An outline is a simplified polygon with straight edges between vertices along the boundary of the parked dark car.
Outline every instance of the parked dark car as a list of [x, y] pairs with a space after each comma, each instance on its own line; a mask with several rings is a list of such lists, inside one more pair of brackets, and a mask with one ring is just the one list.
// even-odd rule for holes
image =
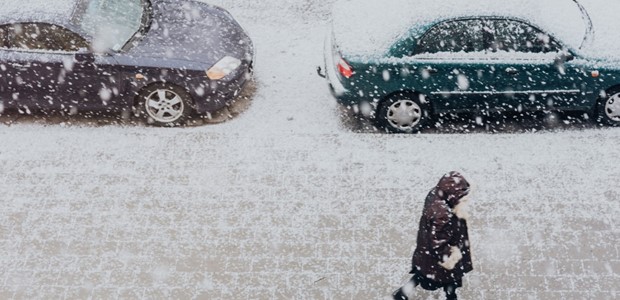
[[226, 10], [215, 6], [195, 1], [167, 0], [78, 0], [34, 1], [2, 0], [0, 11], [0, 107], [29, 110], [132, 111], [147, 118], [150, 124], [168, 126], [183, 124], [193, 113], [206, 114], [221, 109], [239, 93], [251, 76], [253, 60], [253, 44], [245, 31]]
[[466, 2], [455, 0], [430, 1], [424, 0], [394, 0], [389, 3], [359, 0], [355, 1], [340, 1], [334, 10], [333, 31], [327, 37], [325, 50], [326, 74], [333, 93], [339, 102], [375, 120], [378, 126], [389, 132], [405, 133], [418, 132], [438, 114], [468, 112], [511, 111], [519, 113], [531, 111], [585, 111], [596, 117], [601, 124], [620, 125], [620, 56], [617, 51], [618, 31], [619, 20], [612, 14], [592, 16], [579, 0], [481, 0]]

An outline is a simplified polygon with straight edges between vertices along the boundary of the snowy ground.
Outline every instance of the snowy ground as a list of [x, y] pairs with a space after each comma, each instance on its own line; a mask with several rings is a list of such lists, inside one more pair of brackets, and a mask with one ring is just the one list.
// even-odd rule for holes
[[[620, 231], [616, 218], [620, 213], [619, 129], [599, 129], [583, 121], [550, 128], [517, 123], [486, 128], [455, 122], [470, 129], [434, 129], [419, 136], [375, 134], [368, 124], [343, 115], [314, 69], [321, 61], [325, 18], [296, 8], [269, 16], [262, 7], [231, 5], [232, 11], [249, 31], [258, 49], [255, 89], [247, 91], [251, 101], [241, 101], [233, 119], [223, 123], [176, 129], [152, 128], [105, 119], [3, 116], [0, 134], [0, 183], [0, 298], [133, 299], [382, 299], [406, 279], [423, 198], [444, 172], [460, 169], [475, 185], [470, 233], [473, 245], [475, 271], [467, 277], [461, 299], [617, 299], [620, 295]], [[421, 299], [442, 299], [440, 293], [420, 292]], [[323, 12], [322, 6], [310, 11]]]

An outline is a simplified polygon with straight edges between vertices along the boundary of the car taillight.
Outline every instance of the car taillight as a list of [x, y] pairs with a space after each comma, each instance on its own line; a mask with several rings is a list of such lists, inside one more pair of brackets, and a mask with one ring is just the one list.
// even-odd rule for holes
[[354, 74], [354, 72], [351, 66], [342, 58], [340, 58], [337, 65], [338, 70], [341, 75], [348, 79], [349, 78], [351, 78]]

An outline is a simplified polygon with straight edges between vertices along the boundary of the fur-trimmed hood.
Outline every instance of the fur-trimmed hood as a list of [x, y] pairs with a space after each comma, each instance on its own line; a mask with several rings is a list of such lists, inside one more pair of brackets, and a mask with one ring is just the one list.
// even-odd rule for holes
[[444, 175], [440, 180], [436, 187], [435, 187], [437, 194], [441, 199], [446, 200], [447, 204], [452, 208], [456, 206], [462, 198], [468, 195], [470, 191], [470, 183], [458, 172], [454, 171]]

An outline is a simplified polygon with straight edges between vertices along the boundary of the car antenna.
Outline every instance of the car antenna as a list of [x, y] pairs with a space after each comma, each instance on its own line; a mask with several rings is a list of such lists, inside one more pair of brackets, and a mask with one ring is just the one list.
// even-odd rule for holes
[[590, 44], [593, 42], [594, 36], [594, 30], [592, 20], [589, 14], [585, 8], [579, 1], [580, 0], [573, 0], [580, 10], [582, 14], [582, 17], [585, 23], [586, 27], [586, 33], [583, 40], [581, 46], [580, 44], [580, 49], [584, 47], [586, 44]]

